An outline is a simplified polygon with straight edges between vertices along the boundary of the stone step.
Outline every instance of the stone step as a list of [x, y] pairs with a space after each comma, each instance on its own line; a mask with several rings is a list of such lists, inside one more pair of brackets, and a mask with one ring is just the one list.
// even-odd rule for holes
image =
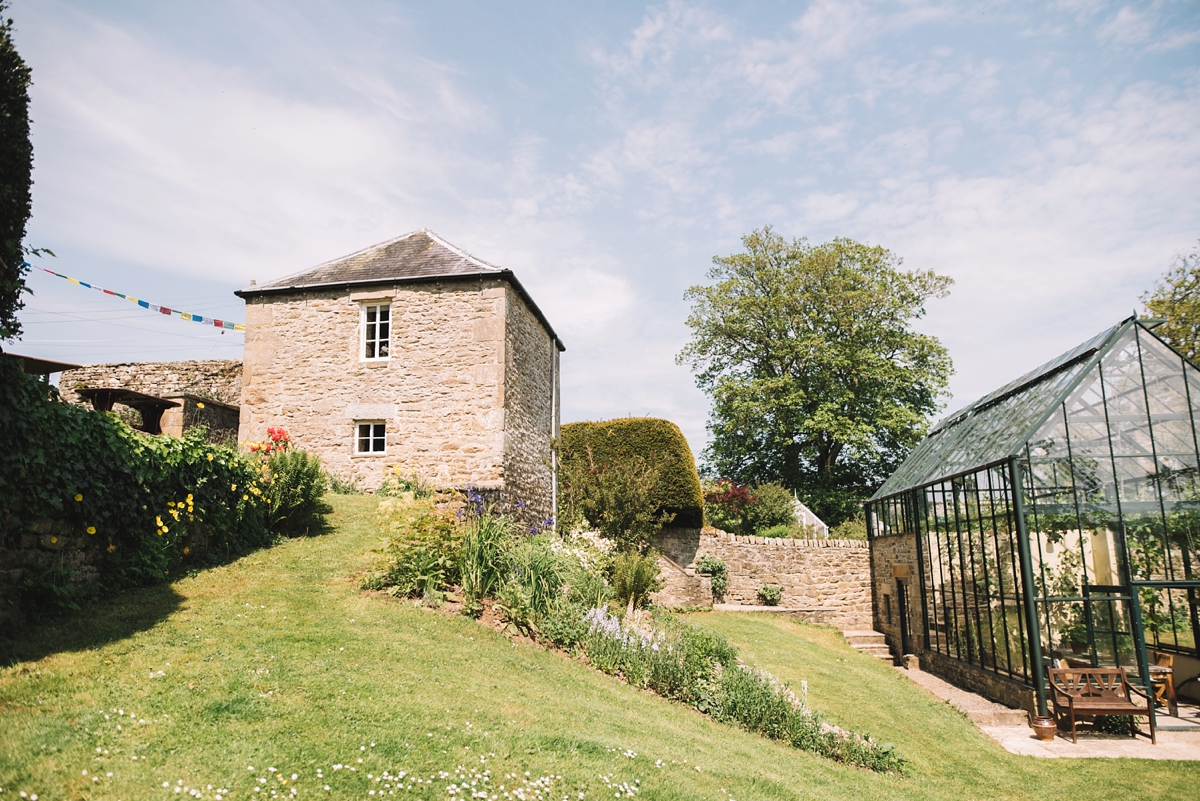
[[884, 635], [878, 632], [871, 630], [861, 630], [857, 631], [844, 631], [843, 635], [849, 644], [855, 647], [870, 645], [875, 645], [886, 646], [886, 639]]

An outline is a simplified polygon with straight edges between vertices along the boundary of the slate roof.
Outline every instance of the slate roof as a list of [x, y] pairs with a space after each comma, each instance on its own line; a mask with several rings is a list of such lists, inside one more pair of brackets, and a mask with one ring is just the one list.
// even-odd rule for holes
[[474, 257], [426, 229], [421, 229], [267, 283], [248, 286], [234, 293], [244, 299], [265, 294], [280, 294], [328, 287], [439, 281], [451, 281], [493, 277], [507, 281], [522, 297], [558, 344], [559, 350], [566, 350], [545, 317], [512, 272]]

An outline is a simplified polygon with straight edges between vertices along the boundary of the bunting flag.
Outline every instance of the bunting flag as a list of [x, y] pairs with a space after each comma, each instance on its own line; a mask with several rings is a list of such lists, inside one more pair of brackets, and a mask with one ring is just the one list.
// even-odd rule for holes
[[[48, 273], [83, 287], [116, 297], [122, 298], [134, 303], [143, 308], [166, 315], [177, 315], [183, 320], [188, 320], [222, 329], [245, 332], [245, 324], [231, 322], [182, 311], [163, 306], [150, 303], [125, 294], [102, 288], [80, 280], [61, 274], [45, 268], [39, 268]], [[25, 262], [25, 266], [32, 266]]]

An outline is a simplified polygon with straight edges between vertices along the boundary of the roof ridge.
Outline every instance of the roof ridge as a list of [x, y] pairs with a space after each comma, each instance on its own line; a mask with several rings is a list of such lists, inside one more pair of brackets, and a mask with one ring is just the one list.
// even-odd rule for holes
[[[432, 240], [443, 246], [460, 256], [488, 270], [497, 271], [502, 271], [503, 268], [485, 261], [471, 254], [449, 242], [432, 230], [427, 228], [423, 228], [418, 231], [412, 233], [424, 233], [429, 236]], [[391, 241], [397, 241], [413, 234], [410, 234]]]

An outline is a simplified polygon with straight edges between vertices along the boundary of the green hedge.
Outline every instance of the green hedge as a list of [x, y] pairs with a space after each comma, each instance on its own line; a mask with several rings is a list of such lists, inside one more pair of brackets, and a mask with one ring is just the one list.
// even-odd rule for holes
[[639, 456], [660, 469], [660, 485], [657, 495], [661, 510], [675, 515], [672, 525], [691, 527], [703, 526], [703, 497], [699, 478], [691, 450], [679, 427], [666, 420], [651, 418], [624, 418], [600, 422], [582, 422], [563, 425], [561, 432], [560, 457], [565, 463], [571, 460], [586, 460], [589, 446], [598, 467]]
[[185, 567], [225, 560], [273, 542], [267, 525], [264, 470], [260, 461], [239, 453], [234, 448], [209, 444], [199, 428], [181, 438], [145, 435], [114, 417], [58, 401], [55, 392], [25, 375], [9, 359], [0, 360], [0, 538], [0, 547], [29, 549], [31, 536], [54, 538], [91, 553], [98, 580], [79, 584], [66, 550], [43, 549], [14, 593], [23, 610], [35, 614], [76, 607], [83, 601], [123, 587], [157, 582]]

